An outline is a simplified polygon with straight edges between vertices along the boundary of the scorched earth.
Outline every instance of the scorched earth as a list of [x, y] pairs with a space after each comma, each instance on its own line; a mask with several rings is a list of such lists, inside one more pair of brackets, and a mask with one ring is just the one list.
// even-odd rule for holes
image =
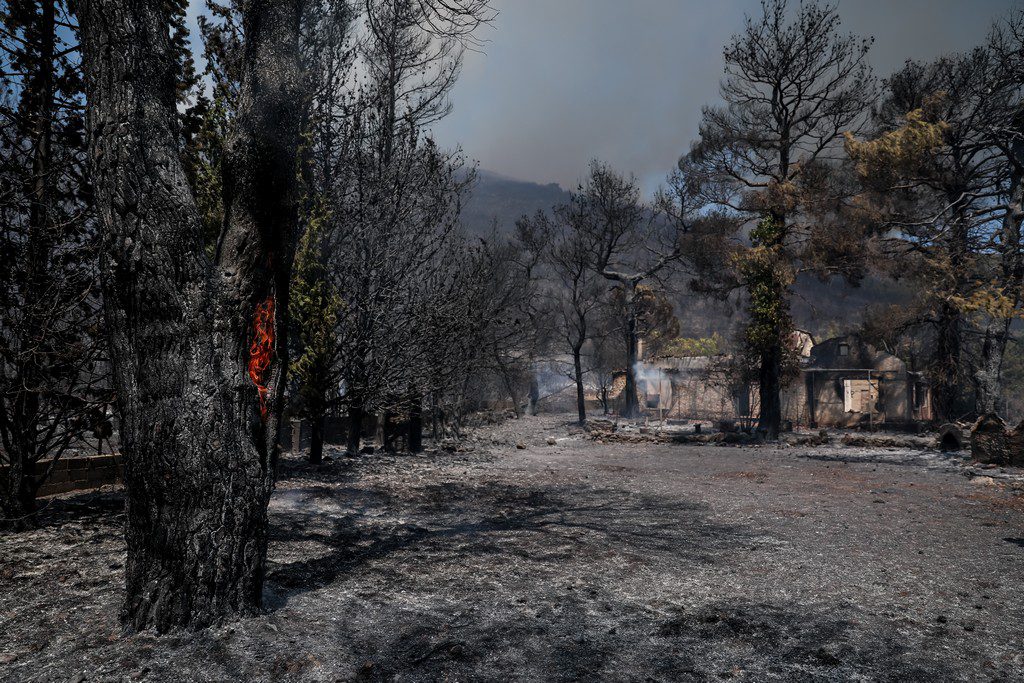
[[701, 681], [705, 680], [790, 681], [1024, 681], [1024, 610], [1020, 594], [1024, 557], [1024, 497], [1014, 472], [978, 472], [961, 455], [924, 450], [803, 446], [747, 447], [597, 441], [558, 416], [521, 419], [476, 431], [461, 451], [348, 459], [337, 453], [319, 468], [286, 457], [270, 511], [271, 539], [264, 615], [197, 632], [122, 634], [117, 617], [123, 575], [122, 500], [118, 492], [72, 496], [50, 504], [37, 531], [0, 536], [0, 679], [14, 681], [393, 681]]

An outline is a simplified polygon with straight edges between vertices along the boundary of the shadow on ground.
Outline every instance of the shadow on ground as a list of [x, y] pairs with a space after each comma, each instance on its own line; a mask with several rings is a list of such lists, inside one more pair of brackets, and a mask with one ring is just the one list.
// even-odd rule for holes
[[[271, 546], [299, 559], [275, 562], [269, 575], [277, 615], [304, 614], [314, 604], [339, 605], [337, 640], [348, 643], [357, 680], [615, 680], [690, 681], [741, 678], [748, 680], [845, 680], [868, 676], [872, 680], [913, 681], [951, 680], [955, 678], [941, 663], [921, 661], [893, 624], [879, 625], [850, 605], [711, 600], [698, 581], [680, 589], [697, 572], [707, 581], [725, 580], [737, 558], [749, 553], [757, 534], [746, 526], [717, 523], [703, 504], [588, 484], [508, 479], [391, 482], [383, 489], [357, 482], [349, 466], [322, 471], [303, 469], [281, 493], [287, 502], [272, 513]], [[346, 604], [339, 596], [357, 597]]]
[[[323, 551], [318, 556], [273, 567], [268, 579], [287, 589], [291, 596], [325, 587], [363, 565], [398, 553], [415, 554], [420, 561], [421, 579], [430, 580], [431, 564], [450, 560], [528, 563], [536, 559], [581, 562], [589, 556], [596, 560], [609, 549], [620, 555], [646, 558], [666, 556], [677, 562], [708, 564], [746, 544], [749, 533], [741, 527], [710, 522], [705, 507], [688, 501], [631, 494], [615, 489], [575, 485], [547, 485], [540, 489], [500, 481], [425, 483], [404, 487], [399, 495], [352, 486], [349, 472], [332, 469], [326, 472], [306, 471], [300, 485], [282, 491], [289, 504], [272, 515], [270, 540], [277, 544], [319, 545]], [[552, 551], [565, 545], [570, 552]], [[333, 514], [324, 510], [344, 510]]]
[[[1019, 638], [1021, 619], [1012, 572], [1023, 544], [1010, 509], [990, 514], [979, 505], [970, 519], [948, 502], [965, 484], [931, 469], [924, 485], [900, 489], [886, 463], [847, 466], [860, 478], [848, 490], [819, 485], [828, 463], [797, 456], [771, 460], [756, 451], [600, 446], [489, 454], [437, 454], [429, 457], [335, 460], [319, 467], [286, 458], [271, 505], [266, 614], [191, 633], [124, 635], [116, 620], [123, 582], [122, 498], [115, 494], [75, 496], [46, 510], [40, 530], [0, 539], [0, 629], [9, 635], [0, 646], [0, 680], [391, 681], [930, 681], [1021, 680]], [[883, 512], [871, 502], [880, 488], [902, 492]], [[757, 479], [731, 476], [758, 471]]]

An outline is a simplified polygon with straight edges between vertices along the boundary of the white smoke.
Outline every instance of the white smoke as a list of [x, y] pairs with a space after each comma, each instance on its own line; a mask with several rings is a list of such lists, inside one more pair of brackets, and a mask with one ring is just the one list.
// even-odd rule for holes
[[672, 392], [672, 386], [670, 377], [665, 371], [658, 367], [638, 360], [634, 365], [634, 373], [637, 379], [638, 389], [642, 396], [652, 397], [660, 395], [660, 408], [667, 408], [671, 402]]
[[574, 380], [570, 377], [568, 371], [564, 368], [554, 363], [543, 364], [539, 363], [534, 367], [534, 375], [538, 388], [540, 397], [542, 398], [558, 394], [574, 384]]

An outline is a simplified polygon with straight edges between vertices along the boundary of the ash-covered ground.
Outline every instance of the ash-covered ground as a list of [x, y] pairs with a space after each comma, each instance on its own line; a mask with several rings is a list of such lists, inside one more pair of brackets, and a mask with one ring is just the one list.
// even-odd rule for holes
[[465, 452], [335, 459], [317, 468], [289, 458], [271, 505], [271, 539], [265, 615], [220, 628], [166, 635], [122, 634], [117, 619], [124, 565], [121, 500], [117, 493], [80, 495], [52, 503], [36, 531], [0, 536], [0, 679], [15, 681], [393, 681], [767, 681], [1024, 681], [1024, 497], [1012, 472], [980, 473], [965, 466], [962, 456], [919, 450], [792, 446], [758, 447], [598, 442], [570, 427], [564, 417], [524, 418], [476, 433]]

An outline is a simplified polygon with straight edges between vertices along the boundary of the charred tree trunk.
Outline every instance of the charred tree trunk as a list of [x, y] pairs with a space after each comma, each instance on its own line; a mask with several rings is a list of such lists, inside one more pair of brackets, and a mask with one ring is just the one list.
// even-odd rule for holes
[[579, 425], [585, 424], [586, 420], [585, 391], [584, 390], [581, 351], [582, 347], [579, 345], [575, 345], [572, 350], [573, 354], [574, 371], [574, 375], [576, 387], [576, 399]]
[[[758, 362], [759, 406], [758, 430], [766, 440], [773, 441], [778, 439], [781, 429], [782, 417], [781, 394], [783, 382], [783, 363], [787, 354], [786, 337], [793, 327], [789, 312], [789, 287], [781, 273], [786, 272], [784, 247], [787, 230], [787, 216], [779, 211], [769, 211], [758, 227], [755, 244], [769, 249], [772, 256], [768, 264], [754, 264], [746, 274], [750, 280], [747, 285], [750, 300], [751, 326], [748, 331], [757, 350]], [[784, 145], [780, 155], [780, 172], [784, 175], [789, 167], [789, 147]]]
[[168, 4], [162, 0], [83, 0], [80, 10], [93, 179], [103, 234], [102, 274], [106, 316], [125, 461], [127, 566], [123, 622], [133, 629], [207, 625], [260, 610], [267, 544], [267, 506], [273, 486], [284, 381], [289, 278], [296, 220], [296, 158], [302, 102], [298, 44], [300, 0], [253, 0], [245, 4], [243, 74], [234, 129], [227, 145], [224, 171], [227, 218], [213, 259], [204, 250], [201, 222], [178, 154], [175, 59], [170, 43]]
[[937, 336], [935, 350], [933, 402], [936, 419], [940, 422], [952, 422], [957, 419], [956, 406], [959, 397], [960, 385], [959, 381], [961, 360], [961, 313], [949, 302], [942, 302], [938, 315], [937, 328]]
[[981, 350], [980, 366], [975, 373], [975, 382], [977, 395], [976, 410], [980, 415], [999, 413], [1002, 407], [1001, 394], [1002, 385], [1001, 378], [1001, 370], [1010, 328], [1010, 320], [994, 319], [987, 324], [984, 334]]
[[32, 474], [33, 464], [20, 453], [11, 454], [11, 465], [6, 476], [6, 490], [0, 500], [3, 504], [0, 508], [3, 518], [0, 522], [0, 528], [24, 529], [34, 527], [34, 522], [31, 514], [36, 511], [36, 494], [39, 487], [36, 478]]
[[[1000, 243], [1002, 279], [1005, 295], [1013, 298], [1014, 310], [1019, 303], [1024, 282], [1024, 260], [1021, 253], [1021, 228], [1024, 221], [1024, 174], [1020, 171], [1024, 166], [1024, 141], [1017, 141], [1012, 146], [1012, 155], [1018, 162], [1011, 171], [1007, 210], [1003, 217]], [[975, 376], [978, 392], [977, 410], [981, 415], [998, 413], [1002, 403], [1002, 366], [1007, 344], [1010, 336], [1011, 319], [992, 318], [986, 328], [981, 355], [981, 366]]]
[[439, 438], [439, 407], [436, 392], [431, 392], [431, 437], [436, 446], [436, 444]]
[[780, 432], [782, 415], [781, 402], [782, 357], [783, 351], [780, 344], [775, 344], [763, 350], [760, 358], [759, 371], [759, 399], [760, 407], [758, 425], [758, 429], [767, 440], [776, 440]]
[[419, 396], [413, 396], [410, 400], [408, 419], [408, 448], [410, 452], [415, 453], [423, 452], [423, 399]]
[[[33, 474], [34, 464], [37, 458], [34, 438], [37, 422], [38, 403], [35, 399], [35, 391], [30, 389], [30, 385], [22, 384], [14, 403], [9, 428], [12, 438], [7, 456], [9, 460], [9, 468], [3, 479], [5, 489], [0, 497], [1, 527], [25, 528], [33, 525], [32, 514], [36, 511], [35, 494], [38, 487]], [[22, 383], [33, 374], [26, 371], [17, 378]]]
[[[946, 295], [939, 301], [936, 319], [936, 335], [934, 359], [932, 364], [933, 382], [933, 406], [939, 422], [954, 422], [968, 412], [961, 400], [964, 388], [963, 362], [964, 358], [964, 333], [967, 327], [964, 312], [952, 303]], [[951, 266], [947, 294], [961, 295], [970, 288], [975, 276], [968, 269], [972, 252], [970, 233], [970, 221], [964, 215], [963, 199], [967, 189], [955, 186], [947, 189], [946, 198], [952, 208], [953, 218], [944, 238]]]
[[310, 449], [308, 459], [311, 464], [318, 464], [322, 462], [323, 455], [324, 433], [324, 426], [325, 418], [322, 414], [311, 418], [311, 438]]
[[398, 418], [393, 409], [389, 408], [383, 412], [381, 423], [381, 443], [383, 450], [387, 453], [396, 453], [398, 450], [396, 443], [399, 435], [397, 426], [398, 422]]
[[638, 325], [636, 305], [636, 289], [637, 283], [633, 282], [626, 293], [627, 301], [627, 352], [625, 374], [625, 383], [622, 400], [621, 417], [632, 418], [638, 417], [640, 413], [636, 375], [636, 370], [639, 360]]
[[18, 528], [31, 526], [38, 486], [33, 470], [36, 462], [42, 457], [38, 434], [41, 421], [39, 392], [46, 381], [42, 365], [35, 347], [43, 342], [47, 331], [46, 302], [42, 299], [50, 288], [49, 263], [53, 246], [53, 227], [51, 223], [51, 149], [54, 103], [55, 6], [53, 2], [43, 2], [38, 16], [39, 52], [33, 74], [25, 80], [35, 91], [36, 107], [32, 127], [33, 161], [28, 232], [26, 284], [22, 338], [25, 346], [16, 361], [17, 375], [11, 385], [16, 390], [7, 431], [12, 437], [8, 454], [10, 466], [7, 476], [7, 488], [2, 499], [5, 516]]

